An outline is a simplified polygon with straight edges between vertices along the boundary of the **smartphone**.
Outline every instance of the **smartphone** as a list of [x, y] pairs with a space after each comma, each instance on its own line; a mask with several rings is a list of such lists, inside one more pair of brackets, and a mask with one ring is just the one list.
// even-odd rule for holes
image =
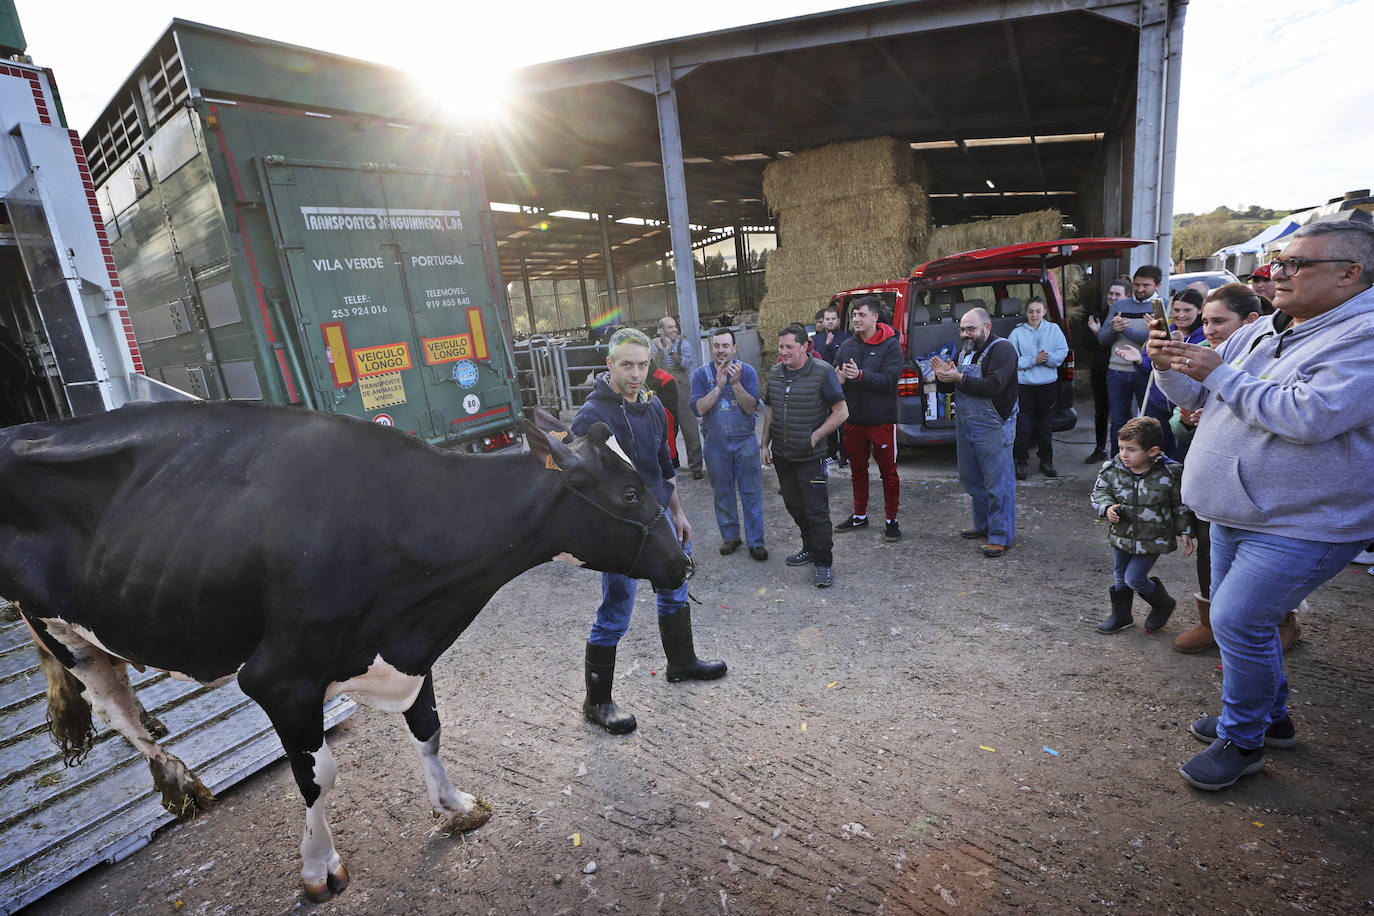
[[1153, 297], [1152, 302], [1154, 319], [1158, 322], [1161, 328], [1167, 331], [1168, 327], [1168, 320], [1162, 299], [1158, 297]]

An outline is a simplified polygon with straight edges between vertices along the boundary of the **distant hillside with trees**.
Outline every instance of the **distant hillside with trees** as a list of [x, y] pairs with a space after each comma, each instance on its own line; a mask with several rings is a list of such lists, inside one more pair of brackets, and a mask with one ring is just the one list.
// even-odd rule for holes
[[1205, 214], [1181, 213], [1175, 214], [1173, 224], [1172, 252], [1175, 259], [1206, 257], [1220, 248], [1246, 240], [1293, 211], [1270, 209], [1252, 205], [1236, 211], [1222, 205]]

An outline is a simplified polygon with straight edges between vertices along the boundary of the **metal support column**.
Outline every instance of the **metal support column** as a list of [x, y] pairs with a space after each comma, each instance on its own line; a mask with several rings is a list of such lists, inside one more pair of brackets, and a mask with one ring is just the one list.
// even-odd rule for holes
[[527, 313], [530, 327], [529, 332], [532, 337], [537, 331], [534, 306], [525, 254], [522, 250], [520, 257], [520, 274], [527, 307]]
[[1157, 216], [1159, 223], [1158, 233], [1161, 269], [1168, 275], [1171, 257], [1174, 187], [1178, 138], [1178, 122], [1183, 36], [1187, 0], [1173, 0], [1167, 32], [1165, 102], [1162, 145], [1163, 149], [1160, 189], [1160, 202]]
[[[1151, 238], [1158, 242], [1161, 186], [1161, 165], [1163, 154], [1165, 75], [1167, 60], [1166, 42], [1169, 17], [1169, 0], [1147, 0], [1141, 7], [1138, 47], [1137, 94], [1135, 117], [1135, 140], [1131, 208], [1131, 235], [1137, 238]], [[1157, 245], [1133, 248], [1130, 260], [1132, 271], [1145, 264], [1155, 264], [1167, 271], [1169, 264], [1168, 253]]]
[[603, 206], [598, 209], [598, 221], [601, 233], [602, 251], [607, 287], [607, 311], [614, 312], [619, 310], [618, 294], [614, 274], [614, 270], [609, 223], [609, 218], [606, 210]]
[[578, 277], [584, 316], [586, 326], [590, 329], [592, 324], [589, 299], [583, 260], [580, 256], [577, 259]]
[[697, 350], [697, 363], [702, 363], [699, 313], [697, 301], [681, 137], [678, 111], [670, 61], [666, 52], [654, 56], [654, 94], [657, 112], [674, 268], [680, 331]]

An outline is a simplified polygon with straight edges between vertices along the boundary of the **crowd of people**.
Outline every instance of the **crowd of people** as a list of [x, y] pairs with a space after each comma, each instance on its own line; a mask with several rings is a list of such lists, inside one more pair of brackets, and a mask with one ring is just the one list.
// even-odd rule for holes
[[[1113, 572], [1103, 635], [1131, 627], [1136, 595], [1150, 608], [1142, 626], [1148, 633], [1164, 628], [1178, 603], [1152, 569], [1159, 557], [1182, 543], [1185, 557], [1197, 549], [1199, 623], [1174, 640], [1181, 653], [1219, 646], [1225, 673], [1220, 714], [1195, 721], [1189, 731], [1209, 746], [1181, 767], [1183, 778], [1200, 789], [1218, 790], [1263, 767], [1265, 747], [1293, 747], [1297, 730], [1288, 716], [1283, 654], [1300, 634], [1295, 610], [1319, 586], [1374, 543], [1374, 501], [1360, 485], [1374, 452], [1374, 228], [1357, 221], [1317, 222], [1297, 231], [1281, 256], [1251, 281], [1181, 294], [1164, 322], [1152, 316], [1163, 271], [1147, 265], [1109, 285], [1104, 308], [1086, 320], [1094, 350], [1095, 448], [1087, 460], [1101, 463], [1090, 502], [1107, 526]], [[724, 555], [746, 544], [754, 560], [766, 561], [761, 465], [774, 467], [784, 504], [799, 530], [801, 549], [785, 559], [788, 566], [812, 566], [816, 588], [833, 586], [833, 534], [867, 528], [870, 459], [882, 478], [886, 540], [899, 540], [896, 453], [897, 384], [905, 361], [876, 296], [851, 303], [853, 334], [845, 334], [835, 309], [822, 312], [814, 338], [798, 323], [778, 331], [778, 357], [761, 396], [757, 372], [737, 358], [735, 333], [723, 327], [710, 336], [711, 363], [691, 370], [679, 426], [699, 426]], [[1036, 442], [1041, 473], [1056, 477], [1049, 426], [1057, 367], [1069, 354], [1065, 337], [1034, 298], [1010, 338], [997, 337], [986, 309], [969, 309], [959, 320], [960, 349], [953, 359], [930, 359], [939, 390], [955, 392], [959, 479], [971, 499], [971, 526], [960, 532], [990, 558], [1003, 557], [1016, 541], [1016, 479], [1027, 475], [1030, 443]], [[644, 390], [654, 353], [690, 366], [674, 329], [661, 326], [659, 339], [625, 328], [611, 337], [606, 372], [572, 427], [579, 435], [595, 421], [607, 423], [670, 516], [689, 552], [691, 531], [678, 496], [664, 405]], [[603, 596], [588, 642], [586, 716], [611, 732], [629, 731], [635, 721], [609, 699], [616, 644], [628, 623], [635, 582], [604, 573]], [[724, 676], [726, 663], [696, 658], [685, 589], [656, 596], [670, 681]], [[836, 526], [829, 513], [828, 466], [841, 459], [851, 466], [852, 512]]]

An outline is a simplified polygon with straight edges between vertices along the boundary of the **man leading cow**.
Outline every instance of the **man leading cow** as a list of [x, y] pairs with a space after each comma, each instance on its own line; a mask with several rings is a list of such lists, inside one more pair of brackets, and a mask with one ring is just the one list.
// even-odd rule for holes
[[[668, 511], [689, 556], [691, 529], [677, 491], [677, 476], [669, 455], [666, 417], [662, 403], [650, 395], [645, 386], [650, 364], [650, 341], [641, 331], [627, 328], [616, 332], [608, 343], [607, 372], [597, 378], [592, 391], [572, 422], [573, 434], [584, 436], [596, 422], [605, 423], [648, 489]], [[637, 726], [633, 714], [619, 708], [610, 697], [617, 647], [628, 626], [635, 599], [637, 580], [621, 574], [602, 573], [602, 597], [586, 646], [585, 662], [586, 696], [582, 709], [585, 717], [613, 734], [629, 733]], [[686, 581], [678, 588], [655, 591], [660, 631], [667, 660], [666, 678], [671, 682], [722, 678], [728, 668], [723, 660], [698, 660], [694, 648]]]

